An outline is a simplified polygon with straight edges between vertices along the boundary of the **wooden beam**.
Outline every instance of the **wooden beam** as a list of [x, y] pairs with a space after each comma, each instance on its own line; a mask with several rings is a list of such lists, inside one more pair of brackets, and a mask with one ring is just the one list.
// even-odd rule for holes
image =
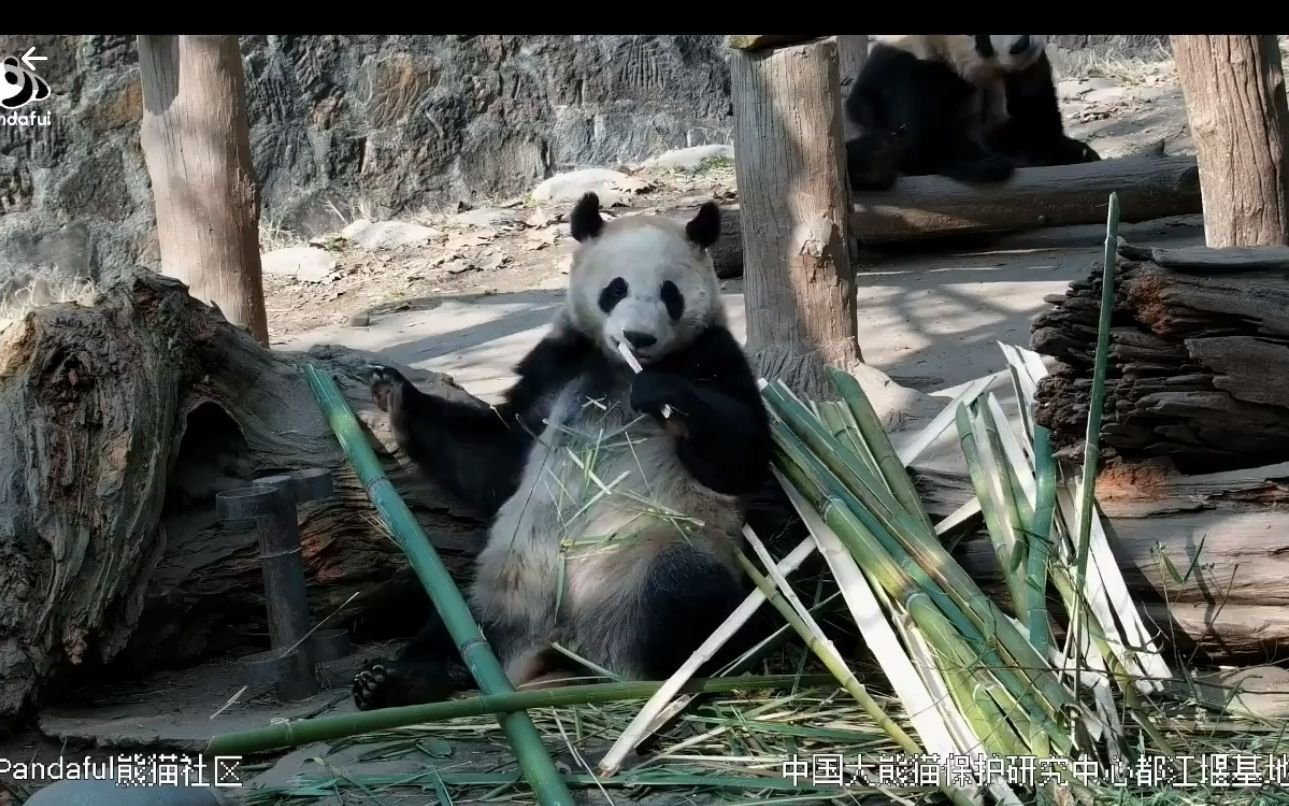
[[1109, 193], [1118, 192], [1123, 222], [1136, 222], [1201, 211], [1198, 169], [1194, 157], [1133, 157], [1066, 166], [1021, 168], [1006, 183], [970, 185], [939, 176], [901, 177], [890, 191], [855, 194], [852, 228], [862, 243], [875, 244], [947, 236], [1011, 231], [1056, 226], [1104, 222]]
[[[994, 186], [968, 186], [937, 176], [902, 178], [891, 191], [856, 196], [850, 231], [865, 246], [953, 236], [1016, 232], [1071, 225], [1104, 225], [1107, 197], [1112, 190], [1120, 195], [1122, 222], [1133, 223], [1201, 213], [1196, 160], [1191, 157], [1133, 157], [1072, 166], [1020, 169], [1010, 181]], [[741, 209], [737, 204], [722, 207], [722, 239], [712, 253], [718, 277], [737, 277], [743, 270]]]
[[825, 365], [849, 367], [862, 360], [857, 340], [856, 291], [848, 224], [848, 186], [846, 178], [835, 43], [826, 40], [760, 54], [734, 52], [730, 57], [734, 110], [735, 168], [742, 214], [747, 217], [741, 230], [745, 267], [748, 349], [758, 373], [782, 380], [796, 391], [818, 399], [836, 396], [823, 370]]
[[140, 140], [154, 195], [162, 272], [183, 282], [195, 299], [217, 306], [231, 323], [247, 329], [265, 347], [268, 343], [259, 248], [259, 191], [251, 157], [242, 59], [235, 36], [188, 36], [148, 35], [138, 37], [138, 53], [144, 105]]

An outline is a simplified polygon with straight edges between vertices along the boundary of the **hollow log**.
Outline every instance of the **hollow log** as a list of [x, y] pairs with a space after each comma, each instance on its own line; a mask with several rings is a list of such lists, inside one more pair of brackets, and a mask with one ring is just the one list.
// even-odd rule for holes
[[[1289, 448], [1289, 341], [1289, 252], [1284, 248], [1149, 250], [1121, 244], [1117, 263], [1105, 411], [1100, 440], [1105, 461], [1170, 457], [1181, 469], [1202, 471], [1267, 464], [1280, 460]], [[1053, 443], [1060, 455], [1074, 460], [1082, 453], [1099, 311], [1100, 267], [1087, 278], [1072, 283], [1065, 295], [1048, 298], [1052, 306], [1034, 319], [1032, 348], [1057, 360], [1039, 388], [1037, 420], [1052, 430]]]
[[[1112, 191], [1120, 195], [1122, 223], [1135, 223], [1203, 212], [1195, 157], [1142, 157], [1111, 159], [1080, 165], [1018, 169], [1009, 181], [993, 185], [966, 185], [940, 176], [901, 177], [890, 191], [852, 194], [851, 234], [865, 247], [961, 236], [986, 236], [1068, 225], [1105, 224], [1107, 199]], [[722, 208], [722, 238], [712, 257], [719, 277], [735, 277], [743, 271], [741, 207], [733, 205]]]
[[[316, 466], [334, 473], [334, 496], [300, 505], [300, 528], [313, 623], [346, 604], [329, 625], [350, 627], [357, 636], [421, 616], [429, 604], [398, 549], [384, 531], [299, 371], [306, 361], [333, 375], [387, 462], [387, 472], [451, 567], [462, 571], [478, 545], [479, 521], [393, 456], [384, 418], [369, 399], [362, 368], [368, 357], [341, 348], [319, 347], [307, 354], [271, 353], [211, 307], [190, 297], [181, 281], [131, 268], [105, 281], [92, 305], [62, 303], [36, 309], [0, 332], [0, 560], [0, 719], [12, 716], [53, 678], [99, 669], [174, 664], [199, 659], [238, 645], [267, 643], [261, 574], [253, 536], [216, 523], [213, 496], [262, 476]], [[443, 376], [407, 370], [427, 390], [468, 399]]]
[[[1289, 575], [1289, 491], [1282, 482], [1289, 477], [1289, 463], [1260, 468], [1190, 476], [1180, 474], [1165, 460], [1119, 465], [1104, 472], [1097, 481], [1098, 502], [1115, 557], [1147, 627], [1155, 630], [1164, 642], [1187, 657], [1197, 651], [1209, 661], [1227, 663], [1268, 662], [1289, 659], [1289, 588], [1284, 584]], [[1003, 591], [1003, 581], [990, 541], [983, 535], [964, 540], [957, 553], [965, 569], [992, 590]]]

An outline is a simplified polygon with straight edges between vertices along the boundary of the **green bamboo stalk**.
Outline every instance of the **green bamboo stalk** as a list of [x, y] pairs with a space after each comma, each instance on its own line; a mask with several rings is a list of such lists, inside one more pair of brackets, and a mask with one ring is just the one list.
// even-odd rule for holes
[[[1005, 652], [1017, 661], [1012, 668], [1029, 679], [1038, 688], [1047, 713], [1053, 716], [1075, 702], [1073, 695], [1061, 685], [1046, 659], [1040, 657], [1025, 637], [936, 540], [920, 538], [920, 526], [890, 498], [885, 499], [863, 483], [847, 485], [829, 467], [842, 464], [830, 452], [845, 451], [838, 445], [825, 443], [820, 453], [811, 453], [794, 433], [811, 432], [809, 416], [800, 405], [780, 395], [766, 397], [783, 421], [772, 424], [776, 445], [804, 469], [810, 467], [810, 475], [829, 496], [840, 498], [865, 528], [881, 541], [886, 551], [896, 559], [921, 589], [926, 590], [967, 639], [984, 643], [984, 631], [994, 636]], [[1014, 696], [1028, 700], [1029, 685], [1007, 685]], [[1001, 671], [1005, 666], [999, 659], [995, 664]], [[815, 427], [814, 434], [824, 433]]]
[[843, 442], [853, 452], [873, 477], [880, 477], [881, 473], [874, 458], [863, 441], [859, 431], [844, 403], [837, 401], [829, 401], [820, 405], [821, 417], [833, 436]]
[[1046, 657], [1050, 648], [1051, 628], [1046, 606], [1047, 572], [1055, 503], [1056, 481], [1056, 465], [1052, 450], [1049, 429], [1036, 423], [1033, 429], [1034, 462], [1037, 473], [1036, 504], [1032, 520], [1026, 527], [1029, 543], [1027, 574], [1027, 604], [1029, 635], [1030, 641], [1041, 655]]
[[[306, 365], [305, 372], [311, 388], [341, 446], [369, 497], [408, 558], [452, 637], [464, 662], [484, 694], [510, 693], [514, 690], [450, 574], [416, 520], [388, 479], [347, 403], [331, 378]], [[499, 718], [505, 733], [536, 799], [542, 804], [574, 804], [574, 799], [562, 780], [533, 723], [524, 711], [516, 711]]]
[[830, 366], [829, 373], [832, 381], [840, 396], [850, 411], [866, 445], [870, 449], [887, 484], [896, 499], [925, 529], [927, 535], [934, 539], [934, 528], [908, 473], [898, 456], [885, 429], [858, 381], [853, 376]]
[[[978, 679], [977, 670], [982, 661], [925, 594], [911, 596], [906, 604], [906, 610], [937, 655], [937, 667], [957, 705], [978, 739], [991, 754], [997, 756], [1027, 755], [1031, 752], [1013, 728], [996, 699]], [[1021, 713], [1022, 724], [1032, 725], [1027, 716]], [[986, 693], [984, 698], [975, 697], [975, 692]]]
[[[1111, 193], [1109, 199], [1106, 236], [1104, 245], [1101, 302], [1092, 386], [1090, 395], [1082, 474], [1083, 487], [1080, 505], [1079, 530], [1077, 543], [1075, 589], [1081, 595], [1085, 589], [1093, 507], [1095, 498], [1095, 481], [1098, 467], [1100, 430], [1102, 421], [1109, 350], [1110, 330], [1114, 301], [1115, 275], [1120, 208], [1117, 193]], [[1077, 637], [1084, 610], [1078, 608], [1072, 624], [1073, 634]], [[1075, 646], [1081, 646], [1076, 639]]]
[[[555, 688], [514, 691], [432, 703], [388, 708], [278, 724], [213, 737], [206, 748], [208, 754], [243, 755], [304, 745], [312, 742], [334, 740], [361, 734], [468, 717], [497, 715], [537, 708], [595, 704], [648, 698], [661, 687], [664, 681], [641, 681], [636, 682], [572, 685]], [[694, 678], [686, 682], [681, 693], [706, 694], [743, 690], [787, 688], [799, 679], [794, 675]], [[825, 685], [834, 679], [828, 675], [813, 675], [800, 679], [808, 685]]]
[[[992, 624], [1001, 629], [1013, 625], [996, 609], [988, 618], [975, 611], [992, 603], [968, 578], [967, 587], [955, 592], [973, 614], [969, 618], [906, 552], [907, 546], [902, 547], [836, 479], [780, 422], [773, 425], [777, 449], [776, 466], [836, 533], [864, 570], [873, 574], [892, 597], [902, 603], [916, 592], [923, 592], [931, 598], [967, 641], [976, 646], [988, 672], [998, 680], [1011, 699], [1008, 705], [1017, 707], [1048, 732], [1052, 742], [1062, 749], [1069, 748], [1069, 741], [1051, 717], [1073, 699], [1063, 688], [1057, 692], [1061, 699], [1052, 702], [1044, 689], [1049, 687], [1035, 670], [1008, 665], [987, 639], [985, 629]], [[1039, 681], [1038, 702], [1032, 689], [1034, 680]], [[1059, 684], [1052, 673], [1052, 682]]]
[[[1026, 605], [1028, 598], [1023, 579], [1016, 573], [1019, 560], [1018, 545], [1009, 545], [1006, 539], [1008, 527], [1015, 535], [1016, 515], [1004, 489], [998, 489], [999, 496], [1004, 500], [997, 500], [990, 486], [989, 474], [981, 453], [992, 446], [979, 444], [982, 435], [974, 424], [966, 406], [960, 406], [955, 414], [960, 443], [974, 491], [980, 503], [988, 534], [993, 546], [1017, 616], [1027, 615]], [[1011, 483], [1003, 478], [1000, 486], [1005, 489]]]
[[919, 745], [892, 719], [882, 709], [880, 704], [876, 702], [832, 648], [822, 644], [790, 604], [783, 597], [775, 597], [776, 587], [741, 551], [737, 558], [744, 571], [820, 660], [844, 690], [851, 694], [875, 723], [909, 754], [920, 755], [922, 751]]

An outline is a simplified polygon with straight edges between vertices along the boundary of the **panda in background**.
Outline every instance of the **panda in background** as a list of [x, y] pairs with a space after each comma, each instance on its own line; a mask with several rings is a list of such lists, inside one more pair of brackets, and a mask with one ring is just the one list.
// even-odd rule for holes
[[1050, 61], [1042, 39], [1030, 35], [879, 35], [845, 102], [845, 111], [860, 134], [847, 143], [848, 174], [855, 190], [888, 190], [900, 175], [942, 175], [969, 183], [1000, 182], [1010, 177], [1016, 167], [1083, 163], [1101, 159], [1090, 147], [1065, 135]]
[[[566, 656], [549, 648], [552, 641], [628, 680], [667, 678], [721, 624], [746, 595], [736, 556], [749, 503], [770, 483], [771, 430], [755, 377], [728, 326], [708, 250], [719, 236], [719, 209], [709, 201], [685, 225], [661, 216], [629, 216], [605, 223], [595, 194], [586, 194], [570, 213], [571, 233], [577, 242], [566, 299], [548, 334], [516, 367], [518, 379], [496, 408], [449, 401], [421, 392], [393, 368], [376, 367], [370, 387], [401, 448], [428, 476], [491, 518], [487, 542], [477, 559], [470, 594], [472, 611], [514, 686], [569, 672]], [[353, 696], [360, 710], [430, 701], [475, 685], [437, 614], [396, 660], [371, 662], [354, 677]], [[636, 375], [619, 351], [626, 344], [644, 368]]]

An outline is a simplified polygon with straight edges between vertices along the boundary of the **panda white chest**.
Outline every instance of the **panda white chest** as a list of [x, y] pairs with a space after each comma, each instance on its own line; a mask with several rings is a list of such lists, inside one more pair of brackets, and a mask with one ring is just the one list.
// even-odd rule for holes
[[704, 509], [709, 494], [691, 478], [677, 456], [674, 440], [653, 417], [632, 411], [629, 406], [629, 386], [619, 385], [602, 397], [589, 398], [577, 382], [564, 388], [552, 404], [546, 427], [532, 446], [518, 490], [498, 511], [489, 543], [503, 542], [511, 546], [542, 544], [554, 548], [562, 541], [577, 540], [620, 529], [643, 513], [673, 511], [684, 514], [696, 508]]

